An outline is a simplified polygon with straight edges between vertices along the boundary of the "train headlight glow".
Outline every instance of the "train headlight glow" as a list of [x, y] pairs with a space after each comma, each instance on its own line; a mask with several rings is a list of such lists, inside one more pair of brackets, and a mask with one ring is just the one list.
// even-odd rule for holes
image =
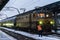
[[54, 21], [50, 21], [50, 24], [54, 24]]
[[39, 24], [43, 24], [43, 22], [41, 21], [39, 21]]

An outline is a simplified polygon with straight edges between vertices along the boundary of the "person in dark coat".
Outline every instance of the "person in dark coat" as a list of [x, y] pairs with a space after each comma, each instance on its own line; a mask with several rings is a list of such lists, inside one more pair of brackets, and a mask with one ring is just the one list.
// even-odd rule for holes
[[42, 38], [42, 26], [40, 25], [38, 25], [37, 28], [39, 36], [40, 37], [41, 36]]

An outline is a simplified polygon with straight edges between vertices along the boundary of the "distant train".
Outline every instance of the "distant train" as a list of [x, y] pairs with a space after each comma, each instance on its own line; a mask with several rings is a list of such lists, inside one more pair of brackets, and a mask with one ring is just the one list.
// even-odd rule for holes
[[19, 30], [28, 31], [37, 32], [37, 26], [40, 25], [42, 26], [43, 30], [43, 32], [51, 32], [53, 27], [55, 23], [53, 16], [54, 16], [52, 12], [40, 12], [40, 10], [38, 9], [36, 10], [34, 10], [23, 13], [12, 17], [10, 17], [1, 21], [0, 24], [0, 26], [2, 26], [15, 29]]

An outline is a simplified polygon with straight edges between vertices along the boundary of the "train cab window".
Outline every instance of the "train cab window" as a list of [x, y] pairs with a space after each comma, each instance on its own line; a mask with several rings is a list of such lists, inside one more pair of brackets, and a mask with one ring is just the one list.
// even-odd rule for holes
[[46, 16], [47, 18], [52, 17], [52, 14], [48, 14], [50, 13], [46, 14]]
[[44, 13], [40, 13], [39, 15], [38, 13], [38, 17], [43, 18], [45, 17], [45, 14]]

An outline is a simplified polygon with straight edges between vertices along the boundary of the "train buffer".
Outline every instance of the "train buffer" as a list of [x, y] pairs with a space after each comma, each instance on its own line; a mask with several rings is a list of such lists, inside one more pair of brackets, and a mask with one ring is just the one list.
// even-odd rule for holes
[[16, 40], [16, 39], [3, 32], [0, 30], [0, 40]]
[[15, 33], [26, 36], [27, 37], [32, 38], [36, 40], [60, 40], [60, 38], [56, 37], [52, 37], [46, 36], [39, 37], [39, 35], [37, 34], [33, 34], [21, 31], [17, 31], [12, 29], [2, 27], [3, 29], [14, 32]]

